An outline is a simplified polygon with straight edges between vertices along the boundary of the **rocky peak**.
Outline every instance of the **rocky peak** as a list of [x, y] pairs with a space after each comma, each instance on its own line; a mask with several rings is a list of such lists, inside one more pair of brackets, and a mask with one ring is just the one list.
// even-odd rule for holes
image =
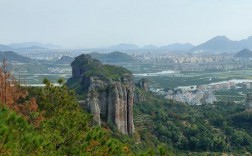
[[84, 54], [79, 55], [81, 56], [76, 57], [74, 61], [71, 63], [72, 69], [72, 77], [75, 79], [80, 79], [82, 74], [86, 72], [94, 69], [95, 68], [99, 68], [101, 66], [101, 62], [99, 60], [93, 59], [92, 59], [90, 55]]
[[134, 131], [133, 116], [133, 103], [135, 86], [133, 81], [133, 77], [131, 72], [124, 68], [110, 65], [103, 65], [100, 61], [93, 59], [88, 55], [83, 54], [75, 58], [74, 62], [71, 63], [72, 69], [72, 78], [69, 79], [67, 84], [69, 87], [82, 92], [83, 93], [85, 92], [86, 97], [84, 101], [82, 101], [81, 105], [89, 110], [93, 115], [95, 123], [99, 125], [103, 122], [113, 124], [121, 133], [125, 134], [129, 134]]
[[139, 80], [138, 83], [139, 88], [144, 89], [146, 91], [150, 90], [149, 89], [149, 80], [145, 78], [143, 78]]

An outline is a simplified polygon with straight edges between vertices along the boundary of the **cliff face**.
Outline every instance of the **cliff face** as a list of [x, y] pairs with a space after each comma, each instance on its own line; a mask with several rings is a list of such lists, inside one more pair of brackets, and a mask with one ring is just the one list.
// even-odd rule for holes
[[[75, 60], [72, 64], [72, 79], [78, 82], [80, 86], [83, 91], [87, 92], [87, 96], [86, 100], [82, 102], [83, 107], [86, 107], [94, 116], [94, 120], [97, 124], [101, 125], [102, 122], [106, 122], [114, 125], [121, 133], [125, 134], [129, 134], [134, 132], [133, 116], [133, 108], [134, 90], [135, 88], [132, 74], [128, 71], [125, 73], [118, 69], [119, 67], [103, 65], [95, 60], [91, 59], [88, 55], [81, 55], [75, 59]], [[82, 61], [84, 64], [77, 63], [76, 61]], [[114, 73], [118, 70], [120, 73], [116, 74]], [[110, 69], [113, 73], [110, 74]], [[96, 64], [92, 64], [93, 61]], [[88, 61], [86, 60], [88, 57]], [[92, 72], [89, 71], [92, 70]]]
[[245, 102], [246, 106], [247, 109], [251, 109], [252, 107], [252, 93], [248, 93], [245, 98]]
[[143, 78], [139, 80], [138, 83], [138, 87], [145, 90], [146, 91], [150, 90], [149, 89], [149, 80], [144, 78]]
[[148, 92], [149, 88], [149, 80], [144, 78], [142, 79], [140, 79], [136, 85], [137, 87], [135, 90], [134, 98], [134, 102], [138, 103], [146, 101], [146, 97], [147, 99], [146, 95], [143, 94], [143, 91]]
[[90, 110], [90, 112], [94, 114], [94, 119], [100, 126], [102, 120], [115, 125], [119, 131], [124, 134], [128, 134], [134, 132], [133, 117], [133, 109], [134, 89], [134, 85], [131, 81], [127, 82], [117, 81], [119, 82], [111, 81], [105, 81], [100, 78], [96, 77], [90, 77], [90, 85], [88, 91], [87, 105]]

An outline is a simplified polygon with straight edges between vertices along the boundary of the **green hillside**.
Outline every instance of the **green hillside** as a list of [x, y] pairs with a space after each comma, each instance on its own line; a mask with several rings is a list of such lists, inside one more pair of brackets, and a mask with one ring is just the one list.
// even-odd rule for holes
[[19, 55], [14, 52], [10, 51], [3, 51], [5, 52], [0, 52], [0, 60], [7, 59], [8, 61], [12, 61], [24, 63], [30, 63], [32, 62], [32, 58], [31, 60], [30, 58]]
[[237, 53], [236, 53], [234, 57], [238, 57], [247, 58], [251, 58], [252, 56], [252, 51], [251, 51], [248, 49], [244, 49], [242, 50]]

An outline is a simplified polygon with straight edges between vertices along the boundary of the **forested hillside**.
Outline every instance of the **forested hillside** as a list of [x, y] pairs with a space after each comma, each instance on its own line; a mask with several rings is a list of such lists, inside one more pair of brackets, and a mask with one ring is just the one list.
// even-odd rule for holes
[[[1, 69], [0, 80], [1, 86], [0, 99], [1, 103], [0, 114], [0, 155], [81, 155], [121, 155], [131, 152], [128, 145], [111, 136], [110, 130], [104, 128], [93, 126], [91, 120], [92, 116], [80, 108], [80, 107], [76, 100], [73, 92], [68, 90], [64, 85], [60, 87], [53, 86], [47, 79], [43, 80], [47, 87], [41, 88], [24, 88], [19, 86], [17, 82], [13, 79], [10, 82], [10, 77], [9, 73], [4, 73]], [[59, 80], [59, 84], [63, 84], [63, 80]]]
[[0, 112], [0, 155], [221, 155], [224, 153], [238, 155], [250, 155], [252, 151], [252, 140], [251, 121], [252, 113], [251, 109], [246, 109], [244, 105], [231, 102], [226, 103], [220, 102], [210, 105], [192, 106], [185, 104], [172, 101], [166, 101], [162, 98], [137, 87], [135, 91], [139, 98], [134, 105], [134, 114], [135, 132], [130, 135], [124, 135], [115, 129], [110, 125], [105, 123], [100, 127], [94, 125], [91, 115], [79, 106], [74, 92], [67, 88], [62, 80], [57, 81], [62, 86], [53, 86], [46, 78], [44, 81], [45, 87], [41, 88], [31, 87], [21, 87], [9, 73], [5, 73], [0, 69], [0, 83], [1, 87], [0, 96], [1, 105]]
[[[147, 146], [152, 146], [154, 147], [158, 144], [162, 144], [166, 146], [166, 149], [170, 149], [174, 153], [181, 155], [183, 153], [197, 155], [211, 154], [232, 153], [236, 155], [252, 153], [252, 121], [251, 123], [252, 113], [251, 109], [246, 109], [244, 105], [231, 102], [223, 103], [225, 102], [219, 102], [212, 104], [207, 104], [196, 106], [170, 101], [166, 101], [161, 97], [148, 93], [141, 89], [138, 89], [138, 93], [146, 100], [136, 103], [134, 108], [135, 120], [136, 125], [140, 140], [140, 145]], [[142, 116], [141, 120], [139, 123], [139, 116]]]

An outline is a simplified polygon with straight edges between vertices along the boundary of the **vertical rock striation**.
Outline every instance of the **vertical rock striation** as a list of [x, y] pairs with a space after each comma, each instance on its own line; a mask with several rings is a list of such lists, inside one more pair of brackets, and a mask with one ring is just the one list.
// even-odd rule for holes
[[132, 74], [127, 70], [123, 68], [107, 65], [103, 65], [97, 60], [93, 59], [88, 55], [79, 55], [72, 64], [72, 78], [67, 82], [68, 86], [71, 86], [71, 82], [79, 83], [79, 85], [74, 85], [80, 90], [87, 93], [86, 100], [82, 103], [94, 116], [94, 120], [97, 124], [101, 125], [102, 122], [106, 122], [114, 125], [121, 133], [126, 134], [130, 134], [134, 132], [133, 115], [133, 110], [134, 90], [135, 88]]

